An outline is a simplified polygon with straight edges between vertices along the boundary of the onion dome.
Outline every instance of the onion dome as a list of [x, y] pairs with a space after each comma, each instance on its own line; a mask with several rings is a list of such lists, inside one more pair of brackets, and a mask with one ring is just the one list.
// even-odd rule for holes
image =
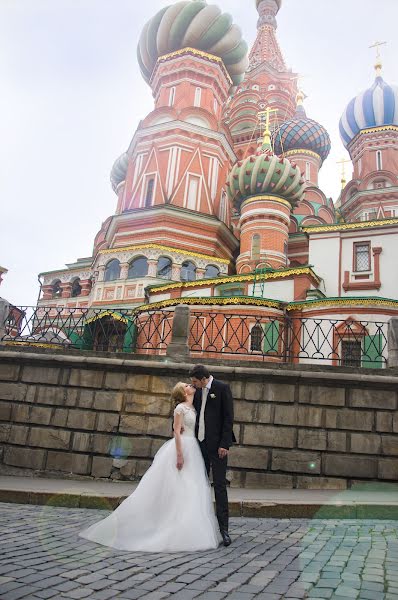
[[248, 65], [248, 47], [242, 36], [240, 28], [232, 23], [232, 17], [228, 14], [223, 14], [216, 5], [207, 5], [206, 0], [182, 0], [159, 11], [144, 27], [138, 45], [138, 59], [144, 79], [149, 82], [157, 61], [159, 57], [186, 48], [193, 48], [221, 58], [235, 86], [242, 81]]
[[303, 104], [304, 96], [299, 93], [297, 109], [293, 118], [283, 123], [273, 134], [273, 140], [274, 150], [277, 155], [281, 155], [293, 150], [297, 150], [310, 151], [316, 153], [321, 159], [322, 163], [327, 159], [331, 149], [331, 142], [330, 137], [325, 128], [316, 121], [307, 117]]
[[[282, 4], [282, 0], [272, 0], [277, 4], [278, 10], [279, 11], [280, 9]], [[265, 0], [256, 0], [256, 8], [258, 9], [260, 4]]]
[[[394, 125], [398, 126], [398, 87], [387, 84], [379, 74], [378, 75], [372, 87], [351, 100], [341, 118], [340, 123], [340, 133], [343, 144], [346, 148], [354, 138], [360, 131], [372, 128], [390, 125]], [[378, 73], [382, 65], [376, 65]]]
[[120, 183], [124, 182], [126, 177], [128, 165], [128, 156], [126, 152], [125, 152], [116, 160], [112, 168], [110, 177], [113, 190], [116, 192], [118, 187]]
[[244, 160], [235, 164], [228, 178], [227, 187], [229, 196], [237, 208], [247, 199], [252, 196], [265, 195], [273, 195], [288, 200], [293, 207], [302, 198], [305, 188], [305, 182], [302, 177], [300, 169], [285, 158], [275, 156], [269, 148], [258, 152]]

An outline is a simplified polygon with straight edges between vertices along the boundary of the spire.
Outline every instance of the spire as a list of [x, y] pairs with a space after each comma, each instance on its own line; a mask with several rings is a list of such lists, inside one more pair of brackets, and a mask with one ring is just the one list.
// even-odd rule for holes
[[265, 128], [262, 149], [263, 152], [273, 152], [271, 141], [270, 118], [271, 113], [275, 113], [279, 110], [268, 107], [266, 110], [259, 114], [260, 117], [265, 117]]
[[296, 104], [296, 111], [295, 116], [298, 117], [306, 117], [306, 113], [304, 105], [304, 101], [307, 96], [305, 94], [300, 88], [299, 90], [296, 97], [297, 106]]
[[257, 9], [259, 13], [259, 18], [257, 26], [258, 32], [257, 37], [249, 56], [250, 63], [248, 71], [251, 71], [261, 64], [265, 63], [269, 65], [279, 72], [283, 72], [287, 70], [278, 41], [277, 42], [276, 33], [277, 25], [276, 16], [281, 5], [281, 0], [257, 0]]
[[370, 48], [375, 48], [376, 50], [376, 64], [375, 62], [376, 78], [381, 77], [382, 71], [382, 65], [383, 67], [381, 56], [380, 47], [387, 44], [387, 42], [375, 42], [374, 44], [369, 47]]

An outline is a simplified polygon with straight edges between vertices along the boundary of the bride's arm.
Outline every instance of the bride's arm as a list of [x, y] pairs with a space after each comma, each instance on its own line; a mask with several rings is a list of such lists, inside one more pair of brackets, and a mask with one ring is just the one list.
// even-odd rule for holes
[[182, 448], [181, 436], [183, 420], [183, 413], [176, 413], [174, 419], [174, 436], [176, 445], [177, 455], [177, 469], [180, 470], [183, 468], [184, 461], [183, 457]]

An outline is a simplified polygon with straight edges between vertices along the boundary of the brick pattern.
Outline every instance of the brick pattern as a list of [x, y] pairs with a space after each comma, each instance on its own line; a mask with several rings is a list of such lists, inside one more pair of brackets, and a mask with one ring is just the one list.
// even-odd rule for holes
[[[169, 395], [174, 383], [187, 377], [185, 367], [177, 368], [165, 375], [161, 365], [130, 362], [128, 368], [122, 361], [94, 359], [84, 368], [69, 365], [67, 357], [54, 359], [43, 367], [38, 355], [28, 362], [27, 355], [16, 354], [12, 364], [5, 360], [0, 363], [0, 472], [19, 473], [23, 470], [104, 478], [134, 480], [145, 473], [158, 449], [172, 434], [172, 407]], [[223, 378], [230, 381], [235, 401], [235, 433], [238, 443], [230, 452], [228, 478], [232, 487], [343, 489], [360, 480], [396, 481], [398, 474], [398, 420], [396, 384], [374, 383], [372, 389], [359, 389], [357, 379], [336, 380], [334, 371], [325, 371], [322, 386], [298, 378], [296, 365], [294, 373], [284, 368], [284, 380], [265, 369], [263, 375], [233, 372], [233, 367], [223, 367]]]

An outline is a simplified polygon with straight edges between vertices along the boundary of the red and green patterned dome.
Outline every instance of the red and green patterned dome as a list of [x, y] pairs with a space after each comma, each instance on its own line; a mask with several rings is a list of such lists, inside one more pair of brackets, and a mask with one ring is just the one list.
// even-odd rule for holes
[[277, 129], [273, 133], [273, 144], [274, 150], [277, 155], [281, 155], [293, 150], [301, 150], [313, 152], [318, 155], [323, 163], [329, 155], [331, 148], [331, 141], [328, 133], [324, 127], [314, 120], [307, 117], [303, 106], [299, 105], [295, 115], [292, 119], [285, 122]]
[[269, 150], [263, 150], [235, 164], [229, 176], [227, 184], [228, 193], [236, 208], [240, 209], [241, 204], [247, 199], [253, 196], [269, 195], [285, 199], [294, 207], [303, 197], [305, 184], [299, 168], [287, 159], [276, 156]]

